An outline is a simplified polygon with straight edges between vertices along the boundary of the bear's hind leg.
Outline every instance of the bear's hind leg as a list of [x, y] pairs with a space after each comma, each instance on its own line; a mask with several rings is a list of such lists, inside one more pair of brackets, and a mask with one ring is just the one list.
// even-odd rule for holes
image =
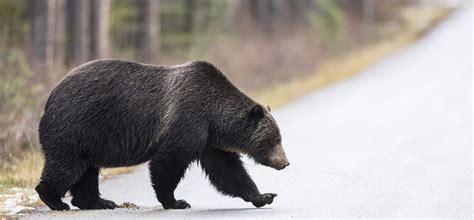
[[100, 197], [98, 182], [99, 168], [89, 168], [82, 176], [79, 181], [72, 187], [71, 192], [73, 199], [71, 200], [71, 204], [81, 209], [113, 209], [118, 206], [112, 201], [101, 198]]
[[62, 160], [61, 163], [53, 162], [46, 160], [45, 165], [43, 169], [41, 178], [40, 182], [35, 189], [38, 194], [40, 198], [50, 209], [55, 210], [68, 210], [71, 208], [66, 203], [62, 202], [61, 197], [65, 197], [64, 196], [68, 190], [69, 191], [74, 183], [78, 180], [84, 171], [83, 167], [72, 163], [65, 163], [64, 164]]
[[36, 187], [35, 189], [39, 196], [42, 201], [52, 210], [62, 211], [63, 210], [68, 210], [71, 208], [66, 203], [62, 202], [60, 193], [53, 187], [49, 184], [43, 181], [41, 181]]

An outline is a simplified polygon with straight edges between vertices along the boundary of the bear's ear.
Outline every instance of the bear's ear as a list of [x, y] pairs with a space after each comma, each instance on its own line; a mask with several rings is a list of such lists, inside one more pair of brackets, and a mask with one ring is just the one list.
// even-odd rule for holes
[[264, 110], [262, 106], [258, 104], [255, 104], [250, 110], [248, 114], [249, 115], [249, 119], [253, 121], [257, 121], [264, 117]]

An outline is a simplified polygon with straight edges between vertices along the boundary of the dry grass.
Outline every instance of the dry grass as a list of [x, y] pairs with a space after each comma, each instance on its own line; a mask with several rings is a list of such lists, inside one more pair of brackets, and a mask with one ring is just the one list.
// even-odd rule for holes
[[316, 72], [307, 76], [292, 80], [288, 82], [279, 83], [261, 92], [257, 92], [253, 94], [256, 99], [261, 102], [275, 107], [279, 107], [285, 104], [295, 98], [337, 81], [347, 78], [359, 72], [371, 64], [385, 56], [398, 50], [411, 42], [410, 38], [406, 37], [401, 37], [391, 41], [384, 41], [357, 51], [348, 55], [343, 58], [334, 59], [330, 59], [322, 63]]
[[[37, 184], [40, 177], [42, 168], [43, 168], [44, 160], [41, 152], [37, 150], [32, 150], [27, 152], [20, 158], [11, 157], [9, 162], [10, 166], [4, 170], [0, 170], [0, 190], [3, 188], [21, 187], [22, 188], [32, 188]], [[105, 178], [126, 173], [133, 171], [137, 167], [132, 166], [130, 167], [108, 168], [101, 170], [101, 176]]]
[[3, 187], [31, 187], [35, 185], [39, 179], [44, 162], [41, 152], [37, 150], [33, 150], [26, 152], [20, 158], [10, 157], [9, 160], [9, 166], [4, 170], [0, 170], [0, 185]]
[[[39, 150], [29, 150], [20, 157], [16, 157], [10, 156], [7, 168], [0, 170], [0, 217], [5, 216], [10, 216], [18, 214], [17, 210], [21, 213], [32, 209], [36, 206], [41, 204], [41, 203], [34, 189], [35, 186], [38, 182], [40, 177], [44, 162], [42, 154]], [[118, 175], [133, 171], [136, 167], [123, 167], [119, 168], [109, 168], [101, 170], [101, 177], [105, 179]]]

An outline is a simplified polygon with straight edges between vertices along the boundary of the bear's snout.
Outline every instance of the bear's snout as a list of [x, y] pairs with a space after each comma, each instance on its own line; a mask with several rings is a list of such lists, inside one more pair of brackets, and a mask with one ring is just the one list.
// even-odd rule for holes
[[277, 144], [272, 150], [270, 154], [269, 160], [270, 162], [270, 166], [275, 169], [280, 170], [284, 169], [285, 167], [289, 166], [289, 162], [287, 158], [284, 150], [281, 144]]

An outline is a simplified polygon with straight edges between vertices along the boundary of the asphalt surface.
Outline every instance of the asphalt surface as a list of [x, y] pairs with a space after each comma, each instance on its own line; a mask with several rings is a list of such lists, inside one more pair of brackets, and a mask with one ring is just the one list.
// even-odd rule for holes
[[286, 170], [278, 171], [246, 161], [248, 170], [261, 191], [279, 193], [273, 204], [258, 209], [240, 199], [223, 196], [216, 192], [208, 182], [199, 167], [193, 165], [175, 192], [176, 198], [187, 200], [193, 208], [185, 210], [164, 210], [154, 196], [146, 166], [133, 173], [124, 175], [102, 182], [100, 187], [104, 198], [113, 200], [119, 204], [126, 201], [138, 205], [140, 209], [128, 209], [57, 212], [42, 208], [26, 216], [34, 218], [71, 217], [88, 219], [93, 218], [205, 218], [213, 217], [230, 218], [255, 218], [350, 217], [443, 217], [472, 218], [473, 208], [472, 199], [472, 92], [472, 6], [452, 16], [415, 44], [373, 65], [354, 77], [298, 99], [273, 113], [281, 128], [284, 146], [291, 164]]

